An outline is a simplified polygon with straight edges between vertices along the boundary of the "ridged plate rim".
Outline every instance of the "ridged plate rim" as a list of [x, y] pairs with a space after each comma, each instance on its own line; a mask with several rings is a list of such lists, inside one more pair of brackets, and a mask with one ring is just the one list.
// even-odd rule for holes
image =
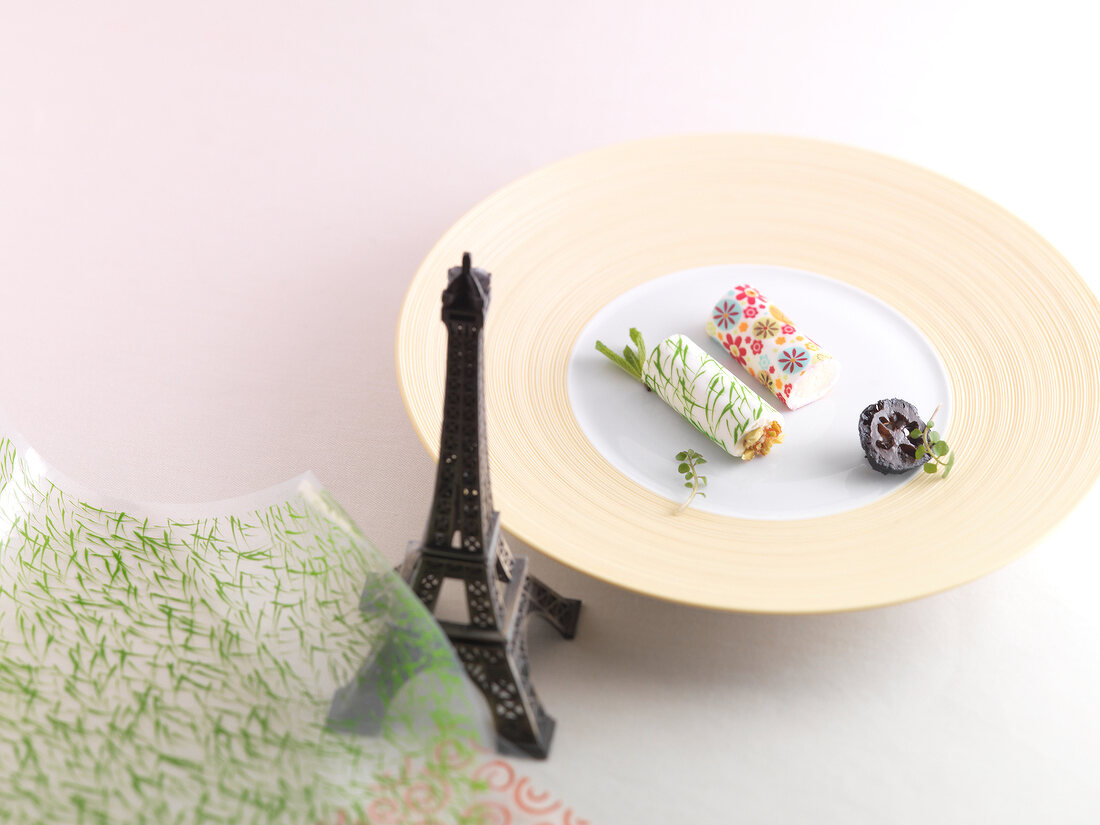
[[[429, 252], [411, 282], [400, 311], [395, 345], [397, 374], [405, 407], [423, 445], [437, 459], [446, 346], [438, 305], [447, 270], [468, 250], [493, 274], [492, 299], [485, 333], [487, 430], [495, 504], [508, 531], [557, 560], [606, 581], [662, 599], [714, 609], [790, 614], [862, 609], [913, 600], [974, 580], [1020, 557], [1073, 508], [1099, 476], [1100, 380], [1093, 358], [1100, 349], [1100, 302], [1066, 260], [1030, 227], [982, 195], [921, 167], [867, 150], [809, 139], [768, 135], [718, 134], [648, 139], [604, 147], [557, 162], [501, 188], [460, 218]], [[585, 439], [571, 413], [566, 385], [569, 352], [589, 318], [616, 295], [653, 277], [698, 266], [745, 262], [813, 271], [853, 284], [897, 308], [934, 344], [950, 375], [954, 408], [950, 440], [960, 459], [950, 480], [921, 479], [870, 505], [831, 516], [787, 522], [757, 521], [691, 511], [673, 518], [668, 503], [615, 470]]]

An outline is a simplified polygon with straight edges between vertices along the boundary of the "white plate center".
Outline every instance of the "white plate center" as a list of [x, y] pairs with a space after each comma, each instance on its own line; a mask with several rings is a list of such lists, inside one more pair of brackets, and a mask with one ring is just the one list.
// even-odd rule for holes
[[[901, 313], [860, 289], [822, 275], [770, 265], [723, 265], [683, 271], [654, 279], [621, 295], [597, 313], [576, 340], [569, 362], [568, 389], [573, 413], [589, 441], [619, 471], [646, 488], [675, 502], [684, 501], [689, 493], [677, 471], [676, 453], [691, 447], [706, 457], [706, 498], [696, 497], [692, 508], [740, 518], [781, 520], [817, 517], [851, 510], [871, 503], [925, 473], [886, 476], [869, 468], [858, 438], [858, 416], [867, 405], [883, 398], [899, 397], [914, 403], [925, 418], [941, 403], [935, 428], [946, 435], [951, 412], [950, 384], [942, 362], [926, 338]], [[594, 349], [597, 338], [618, 352], [629, 342], [628, 329], [638, 327], [650, 348], [670, 334], [684, 333], [784, 415], [784, 441], [767, 456], [747, 462], [730, 457], [663, 402]], [[738, 283], [753, 285], [841, 363], [841, 378], [828, 396], [796, 411], [789, 411], [705, 333], [704, 326], [715, 303]]]

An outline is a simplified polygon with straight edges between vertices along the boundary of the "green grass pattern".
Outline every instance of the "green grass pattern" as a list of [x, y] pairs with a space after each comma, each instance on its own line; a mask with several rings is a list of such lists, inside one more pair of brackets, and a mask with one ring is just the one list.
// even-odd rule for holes
[[[10, 440], [0, 438], [0, 800], [0, 822], [176, 825], [334, 822], [340, 811], [365, 819], [373, 800], [385, 795], [388, 810], [401, 803], [401, 780], [414, 762], [439, 783], [435, 795], [448, 801], [438, 821], [467, 822], [482, 787], [435, 757], [441, 746], [470, 742], [477, 729], [462, 670], [434, 621], [326, 492], [306, 484], [285, 502], [239, 516], [156, 522], [135, 513], [107, 511], [68, 495], [32, 468]], [[336, 690], [348, 685], [394, 628], [402, 629], [402, 656], [392, 657], [381, 682], [397, 696], [373, 738], [334, 730], [324, 724]]]
[[682, 335], [672, 335], [653, 348], [643, 368], [643, 379], [646, 384], [699, 431], [718, 444], [729, 454], [736, 457], [742, 455], [741, 439], [748, 431], [782, 418], [754, 392], [696, 344]]

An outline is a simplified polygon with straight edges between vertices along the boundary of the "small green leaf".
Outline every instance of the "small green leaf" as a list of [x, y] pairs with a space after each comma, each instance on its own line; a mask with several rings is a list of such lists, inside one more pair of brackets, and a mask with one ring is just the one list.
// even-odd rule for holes
[[706, 493], [700, 490], [697, 494], [697, 495], [705, 498], [706, 497]]
[[914, 429], [909, 434], [910, 438], [919, 438], [923, 435], [919, 429]]
[[939, 457], [946, 456], [949, 450], [947, 443], [939, 441], [934, 444], [932, 449], [934, 454]]
[[676, 459], [679, 463], [677, 470], [685, 478], [684, 487], [691, 490], [692, 494], [677, 512], [681, 512], [688, 507], [695, 495], [706, 496], [700, 489], [707, 484], [707, 478], [698, 474], [698, 465], [706, 462], [702, 455], [692, 449], [687, 449], [676, 454]]
[[630, 364], [621, 356], [612, 351], [608, 346], [601, 341], [596, 341], [596, 349], [618, 366], [637, 380], [642, 381], [640, 370]]
[[930, 431], [930, 441], [934, 443], [941, 441], [939, 433], [934, 431]]
[[924, 472], [931, 474], [936, 473], [937, 469], [937, 465], [933, 462], [929, 462], [924, 465]]
[[922, 444], [916, 448], [915, 453], [915, 458], [918, 460], [922, 458], [925, 454], [926, 450], [925, 446]]
[[934, 426], [934, 421], [929, 420], [926, 425], [924, 429], [931, 431]]

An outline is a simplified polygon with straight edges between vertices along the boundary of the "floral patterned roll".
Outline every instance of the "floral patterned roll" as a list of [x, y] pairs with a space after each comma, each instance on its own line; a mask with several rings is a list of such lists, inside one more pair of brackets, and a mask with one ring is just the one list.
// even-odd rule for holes
[[839, 376], [839, 363], [816, 343], [797, 328], [775, 305], [770, 303], [757, 289], [747, 285], [739, 285], [730, 290], [715, 306], [706, 325], [707, 334], [718, 342], [752, 375], [763, 384], [792, 411], [821, 398], [831, 390]]
[[768, 453], [772, 445], [782, 441], [782, 417], [741, 381], [691, 340], [682, 335], [674, 335], [665, 339], [653, 349], [642, 367], [642, 378], [645, 384], [700, 431], [717, 443], [729, 454], [746, 460]]

